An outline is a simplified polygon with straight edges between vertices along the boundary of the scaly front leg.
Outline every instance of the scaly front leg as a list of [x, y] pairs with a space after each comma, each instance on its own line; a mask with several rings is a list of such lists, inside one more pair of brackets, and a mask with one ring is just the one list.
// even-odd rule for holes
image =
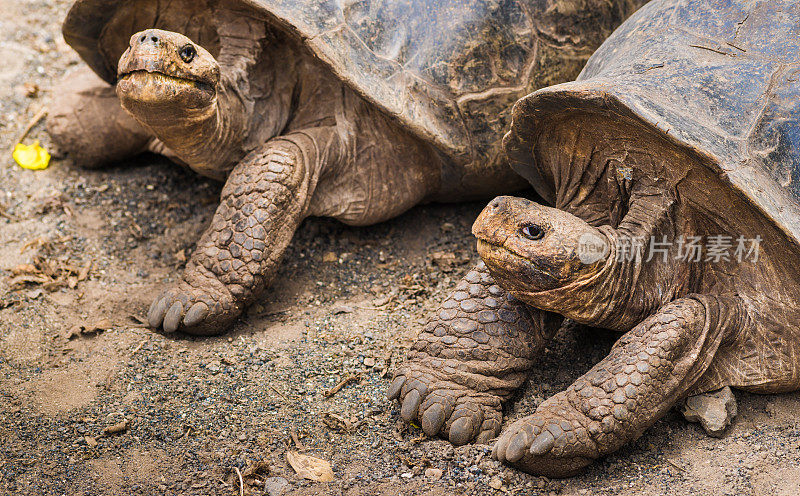
[[534, 309], [515, 299], [495, 283], [482, 261], [457, 285], [454, 292], [428, 322], [409, 354], [408, 359], [397, 371], [388, 395], [401, 403], [401, 417], [407, 421], [419, 421], [426, 435], [440, 435], [458, 446], [473, 441], [486, 443], [500, 432], [502, 417], [502, 405], [524, 382], [535, 359], [558, 328], [562, 320], [560, 316]]
[[335, 131], [330, 128], [317, 128], [272, 140], [260, 149], [253, 151], [233, 169], [222, 192], [221, 202], [208, 229], [204, 233], [187, 265], [183, 279], [178, 285], [165, 291], [153, 301], [148, 314], [149, 325], [154, 328], [162, 327], [167, 333], [179, 330], [194, 334], [210, 335], [223, 332], [243, 310], [244, 306], [261, 292], [270, 281], [298, 225], [306, 215], [311, 196], [316, 185], [321, 165], [332, 159], [331, 153], [335, 148]]
[[527, 472], [552, 477], [567, 477], [577, 473], [594, 459], [612, 452], [638, 437], [689, 391], [707, 369], [724, 338], [732, 338], [747, 322], [746, 314], [737, 299], [698, 295], [691, 295], [670, 303], [627, 333], [617, 342], [609, 355], [564, 391], [553, 396], [541, 404], [534, 414], [516, 421], [503, 432], [495, 447], [495, 456], [500, 460], [514, 465]]

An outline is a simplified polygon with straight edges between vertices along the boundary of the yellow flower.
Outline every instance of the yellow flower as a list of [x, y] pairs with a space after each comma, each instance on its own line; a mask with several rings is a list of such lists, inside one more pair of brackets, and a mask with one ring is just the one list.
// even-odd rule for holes
[[51, 156], [45, 149], [40, 146], [39, 141], [35, 141], [32, 145], [25, 145], [19, 142], [15, 147], [12, 156], [17, 163], [23, 168], [33, 170], [40, 170], [48, 168]]

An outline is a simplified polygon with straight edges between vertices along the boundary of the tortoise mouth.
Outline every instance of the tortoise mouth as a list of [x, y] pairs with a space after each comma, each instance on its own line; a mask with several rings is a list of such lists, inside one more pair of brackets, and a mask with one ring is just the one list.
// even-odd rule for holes
[[512, 277], [522, 267], [531, 270], [538, 270], [531, 261], [510, 250], [504, 246], [482, 239], [478, 239], [477, 244], [477, 250], [481, 258], [496, 271], [502, 272], [505, 277]]
[[197, 89], [205, 93], [215, 93], [213, 85], [208, 82], [197, 79], [175, 76], [154, 70], [140, 69], [136, 69], [125, 72], [119, 74], [118, 82], [136, 83], [136, 81], [142, 81], [146, 79], [151, 83], [191, 88]]
[[493, 261], [506, 261], [511, 260], [521, 264], [530, 265], [530, 261], [518, 254], [510, 250], [506, 247], [484, 239], [477, 239], [477, 250], [481, 258], [488, 257]]
[[532, 265], [532, 262], [523, 256], [517, 253], [505, 246], [484, 238], [478, 238], [477, 243], [477, 249], [482, 258], [484, 252], [488, 255], [494, 255], [496, 260], [501, 254], [505, 258], [509, 258], [520, 263], [528, 265]]
[[558, 276], [553, 274], [544, 267], [529, 259], [516, 253], [508, 248], [483, 239], [478, 239], [477, 250], [481, 258], [489, 267], [494, 277], [503, 282], [506, 289], [516, 288], [531, 293], [536, 293], [562, 287], [565, 282]]

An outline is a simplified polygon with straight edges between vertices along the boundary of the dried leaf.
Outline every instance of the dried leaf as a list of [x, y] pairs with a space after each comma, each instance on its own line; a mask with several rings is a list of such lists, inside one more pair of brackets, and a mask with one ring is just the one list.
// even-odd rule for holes
[[87, 279], [89, 275], [93, 263], [93, 259], [91, 259], [79, 270], [78, 274], [77, 281], [83, 281]]
[[89, 333], [94, 333], [107, 330], [112, 328], [113, 324], [110, 320], [106, 318], [102, 318], [97, 322], [93, 325], [87, 326], [83, 332], [84, 334]]
[[24, 92], [26, 97], [31, 98], [35, 98], [39, 95], [40, 87], [35, 83], [27, 82], [22, 85], [22, 89]]
[[353, 313], [354, 312], [354, 308], [352, 306], [348, 305], [339, 305], [341, 306], [334, 307], [332, 311], [330, 312], [334, 315], [345, 314]]
[[98, 334], [113, 327], [113, 325], [110, 320], [104, 318], [92, 325], [75, 325], [65, 332], [63, 336], [67, 339], [71, 340], [82, 335], [86, 336]]
[[39, 270], [35, 266], [31, 264], [21, 264], [11, 269], [12, 276], [18, 276], [24, 274], [39, 274]]
[[63, 335], [64, 338], [70, 340], [80, 336], [81, 333], [83, 329], [81, 326], [76, 325], [67, 330]]
[[334, 476], [329, 462], [321, 459], [302, 454], [292, 451], [288, 451], [286, 456], [288, 462], [298, 475], [307, 479], [320, 482], [330, 482], [334, 480]]
[[50, 281], [50, 279], [43, 275], [19, 275], [21, 276], [14, 277], [8, 281], [8, 285], [13, 288], [17, 286], [22, 286], [27, 283], [44, 284]]
[[340, 431], [349, 432], [352, 426], [350, 421], [334, 413], [328, 412], [323, 413], [323, 421], [329, 428]]
[[242, 472], [242, 477], [246, 478], [253, 476], [257, 474], [267, 475], [271, 473], [271, 468], [268, 462], [262, 459], [252, 461], [248, 461], [246, 468]]

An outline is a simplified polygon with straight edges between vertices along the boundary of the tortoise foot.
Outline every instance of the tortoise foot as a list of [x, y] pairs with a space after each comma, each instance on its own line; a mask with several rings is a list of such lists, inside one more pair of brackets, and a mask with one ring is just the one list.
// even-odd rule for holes
[[188, 276], [174, 287], [165, 290], [154, 300], [149, 309], [147, 319], [150, 326], [155, 329], [161, 328], [168, 333], [179, 331], [197, 335], [211, 335], [223, 333], [241, 312], [241, 308], [235, 301], [227, 287], [213, 276], [195, 273]]
[[389, 389], [389, 399], [398, 399], [401, 404], [401, 417], [408, 422], [417, 421], [428, 436], [438, 435], [457, 445], [463, 445], [472, 441], [485, 444], [499, 433], [502, 420], [502, 405], [500, 397], [489, 393], [479, 392], [446, 379], [444, 372], [416, 363], [409, 363], [399, 369]]
[[545, 402], [534, 414], [516, 421], [503, 431], [494, 448], [493, 455], [499, 461], [513, 465], [529, 473], [556, 478], [569, 477], [578, 473], [597, 457], [597, 447], [586, 426], [589, 420], [567, 404], [561, 404], [557, 401], [549, 404]]

